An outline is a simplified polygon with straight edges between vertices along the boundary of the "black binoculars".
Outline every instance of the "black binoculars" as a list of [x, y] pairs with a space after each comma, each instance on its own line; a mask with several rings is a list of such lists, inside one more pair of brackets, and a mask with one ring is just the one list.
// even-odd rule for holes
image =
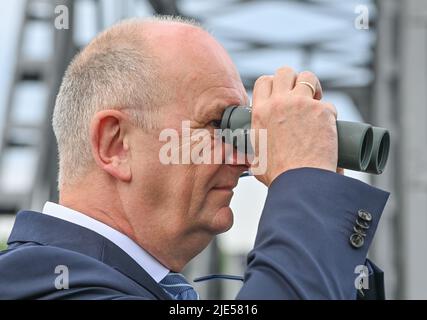
[[[372, 126], [368, 124], [343, 121], [337, 121], [338, 145], [338, 166], [341, 168], [375, 174], [380, 174], [384, 171], [388, 158], [390, 146], [390, 135], [387, 129]], [[233, 137], [230, 141], [237, 149], [237, 139], [234, 132], [238, 132], [244, 136], [241, 140], [246, 141], [245, 152], [250, 153], [253, 149], [249, 146], [250, 142], [248, 131], [251, 127], [251, 108], [247, 107], [233, 106], [226, 109], [223, 115], [220, 126], [222, 130], [228, 129], [233, 133]]]

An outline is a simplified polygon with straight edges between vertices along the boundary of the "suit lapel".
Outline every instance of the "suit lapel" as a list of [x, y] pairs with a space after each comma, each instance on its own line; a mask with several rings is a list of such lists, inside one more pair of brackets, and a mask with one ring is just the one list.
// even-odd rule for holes
[[138, 283], [150, 292], [159, 299], [164, 300], [170, 300], [170, 298], [151, 276], [138, 264], [129, 256], [122, 250], [109, 240], [105, 239], [104, 244], [104, 253], [103, 251], [102, 261], [106, 264], [114, 268], [124, 274]]
[[18, 213], [8, 244], [18, 243], [33, 242], [43, 245], [50, 245], [78, 252], [96, 259], [119, 271], [136, 282], [154, 295], [157, 299], [170, 300], [170, 298], [148, 273], [125, 252], [109, 240], [91, 230], [69, 222], [36, 212], [25, 211]]

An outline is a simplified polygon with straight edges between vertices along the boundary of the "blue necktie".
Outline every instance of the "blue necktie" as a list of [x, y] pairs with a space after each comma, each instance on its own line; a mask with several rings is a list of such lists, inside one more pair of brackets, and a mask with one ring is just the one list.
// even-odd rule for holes
[[187, 281], [183, 275], [176, 273], [170, 272], [164, 279], [159, 282], [160, 286], [175, 300], [199, 300], [199, 295], [194, 289]]

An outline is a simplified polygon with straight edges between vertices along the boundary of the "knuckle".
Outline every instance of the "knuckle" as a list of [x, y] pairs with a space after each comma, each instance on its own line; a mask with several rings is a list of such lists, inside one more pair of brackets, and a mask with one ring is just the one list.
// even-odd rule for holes
[[310, 108], [312, 110], [313, 114], [319, 117], [321, 117], [327, 114], [328, 113], [328, 109], [325, 104], [325, 103], [318, 101], [312, 101]]
[[336, 119], [338, 113], [336, 108], [334, 104], [330, 103], [325, 103], [325, 106]]
[[271, 81], [271, 76], [265, 75], [260, 76], [257, 80], [256, 79], [255, 85], [266, 82]]
[[321, 103], [319, 104], [318, 105], [318, 111], [322, 118], [324, 117], [325, 118], [329, 119], [336, 118], [336, 111], [335, 106], [329, 103]]
[[302, 78], [317, 79], [317, 77], [313, 72], [309, 71], [304, 71], [302, 72], [298, 75]]
[[298, 76], [298, 80], [296, 81], [306, 81], [310, 83], [315, 86], [317, 90], [321, 90], [320, 80], [318, 78], [313, 72], [309, 71], [302, 71]]
[[292, 69], [292, 68], [288, 66], [284, 66], [277, 69], [276, 74], [280, 75], [281, 74], [290, 74], [295, 73], [294, 69]]

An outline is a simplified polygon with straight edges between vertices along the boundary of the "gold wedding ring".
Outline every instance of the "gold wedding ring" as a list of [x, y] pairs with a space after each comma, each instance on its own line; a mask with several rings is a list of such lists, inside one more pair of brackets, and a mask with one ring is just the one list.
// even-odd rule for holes
[[316, 93], [316, 88], [310, 83], [305, 81], [301, 81], [299, 82], [298, 83], [298, 84], [302, 84], [308, 86], [311, 90], [313, 95], [311, 96], [314, 97]]

